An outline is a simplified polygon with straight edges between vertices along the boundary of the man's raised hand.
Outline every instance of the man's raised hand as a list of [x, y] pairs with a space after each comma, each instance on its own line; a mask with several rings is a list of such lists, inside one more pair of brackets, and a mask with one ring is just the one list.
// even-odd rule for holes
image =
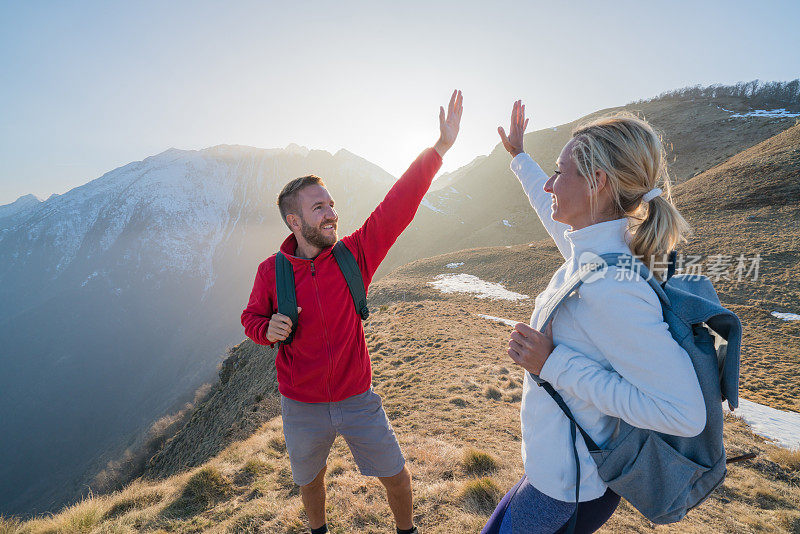
[[[292, 321], [288, 316], [278, 313], [276, 313], [271, 316], [267, 333], [267, 339], [270, 343], [274, 343], [278, 341], [283, 341], [290, 335], [292, 328]], [[298, 316], [302, 309], [302, 308], [298, 306]]]
[[523, 152], [523, 136], [529, 120], [525, 118], [525, 108], [520, 99], [514, 103], [511, 116], [511, 122], [509, 135], [507, 136], [502, 126], [498, 128], [498, 132], [501, 138], [504, 148], [514, 157]]
[[459, 131], [461, 117], [463, 109], [463, 98], [460, 90], [454, 90], [450, 100], [446, 115], [444, 108], [440, 107], [439, 119], [440, 125], [440, 138], [433, 147], [442, 157], [451, 148], [455, 141]]

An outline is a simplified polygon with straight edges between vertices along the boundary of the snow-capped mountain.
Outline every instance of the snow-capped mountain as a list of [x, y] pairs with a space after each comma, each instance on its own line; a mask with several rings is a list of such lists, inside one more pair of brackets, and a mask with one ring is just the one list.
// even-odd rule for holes
[[0, 206], [0, 227], [2, 227], [2, 220], [9, 218], [16, 214], [40, 203], [41, 202], [37, 197], [32, 194], [28, 194], [20, 197], [12, 203]]
[[[214, 284], [214, 253], [217, 246], [230, 237], [238, 224], [278, 223], [277, 210], [271, 209], [283, 182], [296, 175], [320, 171], [320, 165], [327, 169], [332, 192], [341, 192], [344, 218], [341, 226], [347, 228], [363, 215], [369, 201], [379, 197], [376, 187], [388, 187], [394, 179], [379, 168], [344, 150], [333, 155], [292, 145], [283, 150], [259, 150], [248, 147], [223, 145], [200, 151], [169, 150], [139, 162], [128, 164], [82, 186], [43, 202], [29, 194], [0, 209], [0, 292], [5, 303], [0, 309], [0, 320], [15, 310], [13, 294], [21, 288], [13, 283], [17, 277], [28, 277], [32, 271], [42, 274], [44, 284], [58, 280], [61, 285], [97, 283], [97, 278], [106, 278], [119, 293], [130, 283], [130, 274], [138, 273], [158, 284], [158, 273], [166, 271], [203, 279], [205, 291]], [[113, 258], [126, 275], [115, 281], [102, 258]], [[25, 287], [23, 300], [28, 304], [35, 288]], [[347, 194], [354, 189], [360, 192], [359, 199]], [[99, 271], [91, 266], [98, 264], [106, 268]]]
[[0, 444], [0, 495], [1, 513], [41, 511], [81, 491], [81, 479], [127, 445], [130, 438], [212, 376], [226, 348], [240, 342], [243, 335], [239, 317], [247, 301], [258, 264], [274, 252], [288, 233], [275, 204], [278, 192], [292, 178], [312, 173], [323, 177], [337, 202], [341, 236], [357, 228], [396, 180], [384, 170], [344, 150], [332, 154], [295, 145], [272, 150], [223, 145], [197, 151], [170, 150], [119, 168], [66, 193], [41, 202], [30, 194], [0, 209], [0, 415], [4, 428]]

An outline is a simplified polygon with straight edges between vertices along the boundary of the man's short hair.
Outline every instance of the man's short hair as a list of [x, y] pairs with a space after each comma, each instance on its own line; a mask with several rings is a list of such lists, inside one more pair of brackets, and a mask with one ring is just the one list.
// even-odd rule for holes
[[292, 213], [299, 214], [300, 209], [298, 203], [298, 194], [300, 190], [310, 185], [318, 185], [325, 187], [323, 180], [319, 177], [315, 175], [310, 175], [301, 177], [295, 179], [286, 184], [278, 196], [277, 203], [280, 213], [285, 224], [290, 228], [287, 221], [287, 214]]

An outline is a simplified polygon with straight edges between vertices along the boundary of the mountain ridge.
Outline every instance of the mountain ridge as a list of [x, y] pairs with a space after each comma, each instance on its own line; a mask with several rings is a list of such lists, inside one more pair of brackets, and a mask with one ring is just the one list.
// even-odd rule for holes
[[[460, 249], [499, 244], [512, 245], [546, 237], [546, 233], [524, 197], [518, 194], [519, 184], [509, 167], [510, 157], [499, 142], [488, 155], [452, 173], [448, 185], [432, 191], [424, 198], [436, 211], [420, 212], [402, 236], [377, 273], [378, 277], [386, 275], [393, 267], [406, 263], [399, 250], [418, 249], [420, 258]], [[739, 97], [681, 99], [670, 97], [599, 110], [565, 124], [533, 131], [525, 135], [525, 148], [547, 173], [576, 126], [593, 119], [620, 111], [634, 112], [646, 118], [664, 138], [672, 182], [677, 185], [794, 125], [797, 119], [793, 117], [732, 117], [733, 113], [721, 110], [719, 106], [748, 108], [747, 98]]]

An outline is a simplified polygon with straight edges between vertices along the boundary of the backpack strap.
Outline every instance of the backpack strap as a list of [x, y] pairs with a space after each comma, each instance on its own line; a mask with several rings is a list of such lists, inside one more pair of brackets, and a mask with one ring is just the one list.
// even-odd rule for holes
[[353, 300], [356, 311], [360, 316], [362, 320], [366, 320], [369, 315], [369, 310], [367, 304], [366, 291], [361, 271], [353, 254], [342, 241], [338, 241], [333, 248], [333, 254], [338, 265], [344, 276]]
[[[620, 268], [627, 268], [638, 273], [641, 278], [647, 282], [657, 295], [663, 306], [671, 307], [671, 303], [662, 286], [642, 261], [632, 255], [624, 253], [607, 253], [600, 256], [608, 266], [616, 266]], [[668, 278], [670, 269], [674, 275], [675, 264], [673, 260], [675, 252], [670, 253], [670, 263], [668, 267]]]
[[[639, 276], [649, 284], [657, 294], [663, 305], [670, 306], [670, 301], [660, 284], [650, 273], [646, 265], [630, 254], [622, 253], [608, 253], [600, 256], [603, 262], [595, 262], [583, 264], [545, 304], [539, 316], [544, 318], [537, 329], [541, 332], [550, 323], [559, 305], [590, 277], [597, 271], [607, 266], [626, 267], [638, 272]], [[576, 421], [566, 403], [558, 392], [548, 382], [529, 372], [530, 377], [551, 396], [570, 422], [570, 429], [573, 453], [576, 465], [575, 502], [576, 506], [575, 511], [568, 522], [566, 532], [570, 534], [574, 533], [577, 521], [579, 502], [580, 476], [580, 463], [576, 444], [577, 434], [576, 430], [579, 431], [589, 451], [600, 451], [599, 447]], [[670, 266], [674, 273], [674, 263]]]
[[552, 319], [559, 305], [590, 276], [603, 266], [599, 263], [587, 263], [580, 266], [576, 272], [571, 276], [553, 296], [549, 298], [542, 308], [539, 317], [544, 319], [539, 322], [538, 330], [542, 331]]
[[570, 421], [571, 444], [576, 466], [575, 500], [576, 508], [567, 525], [566, 533], [573, 534], [575, 530], [577, 522], [579, 504], [580, 482], [581, 478], [580, 473], [580, 464], [576, 441], [577, 437], [576, 428], [580, 433], [589, 451], [599, 451], [600, 449], [587, 433], [580, 427], [563, 399], [548, 382], [544, 381], [540, 384], [558, 405]]
[[[276, 255], [276, 289], [278, 308], [278, 312], [289, 317], [292, 322], [292, 330], [289, 336], [281, 343], [285, 345], [291, 344], [297, 324], [298, 318], [293, 266], [280, 250]], [[369, 314], [366, 297], [366, 292], [361, 271], [355, 258], [350, 250], [346, 247], [342, 241], [338, 241], [334, 246], [332, 252], [337, 263], [344, 276], [356, 309], [362, 320], [366, 320]]]
[[672, 250], [669, 254], [668, 258], [668, 262], [666, 278], [662, 284], [662, 288], [666, 285], [670, 278], [674, 275], [676, 268], [676, 258], [677, 254], [675, 250]]
[[[529, 372], [530, 377], [551, 396], [570, 422], [570, 429], [573, 454], [576, 466], [575, 501], [576, 508], [567, 525], [566, 532], [570, 534], [574, 533], [577, 521], [579, 503], [580, 483], [580, 464], [576, 441], [577, 437], [577, 430], [579, 430], [589, 450], [599, 450], [599, 448], [587, 433], [578, 425], [566, 403], [558, 392], [549, 383], [538, 376]], [[545, 319], [540, 320], [538, 330], [542, 331], [552, 319], [559, 305], [590, 276], [603, 267], [602, 263], [588, 263], [581, 265], [578, 269], [556, 293], [545, 303], [539, 316]]]
[[292, 329], [288, 337], [280, 343], [283, 345], [291, 344], [297, 324], [298, 316], [293, 267], [289, 260], [279, 251], [276, 255], [276, 287], [278, 310], [277, 312], [290, 318], [292, 322]]

